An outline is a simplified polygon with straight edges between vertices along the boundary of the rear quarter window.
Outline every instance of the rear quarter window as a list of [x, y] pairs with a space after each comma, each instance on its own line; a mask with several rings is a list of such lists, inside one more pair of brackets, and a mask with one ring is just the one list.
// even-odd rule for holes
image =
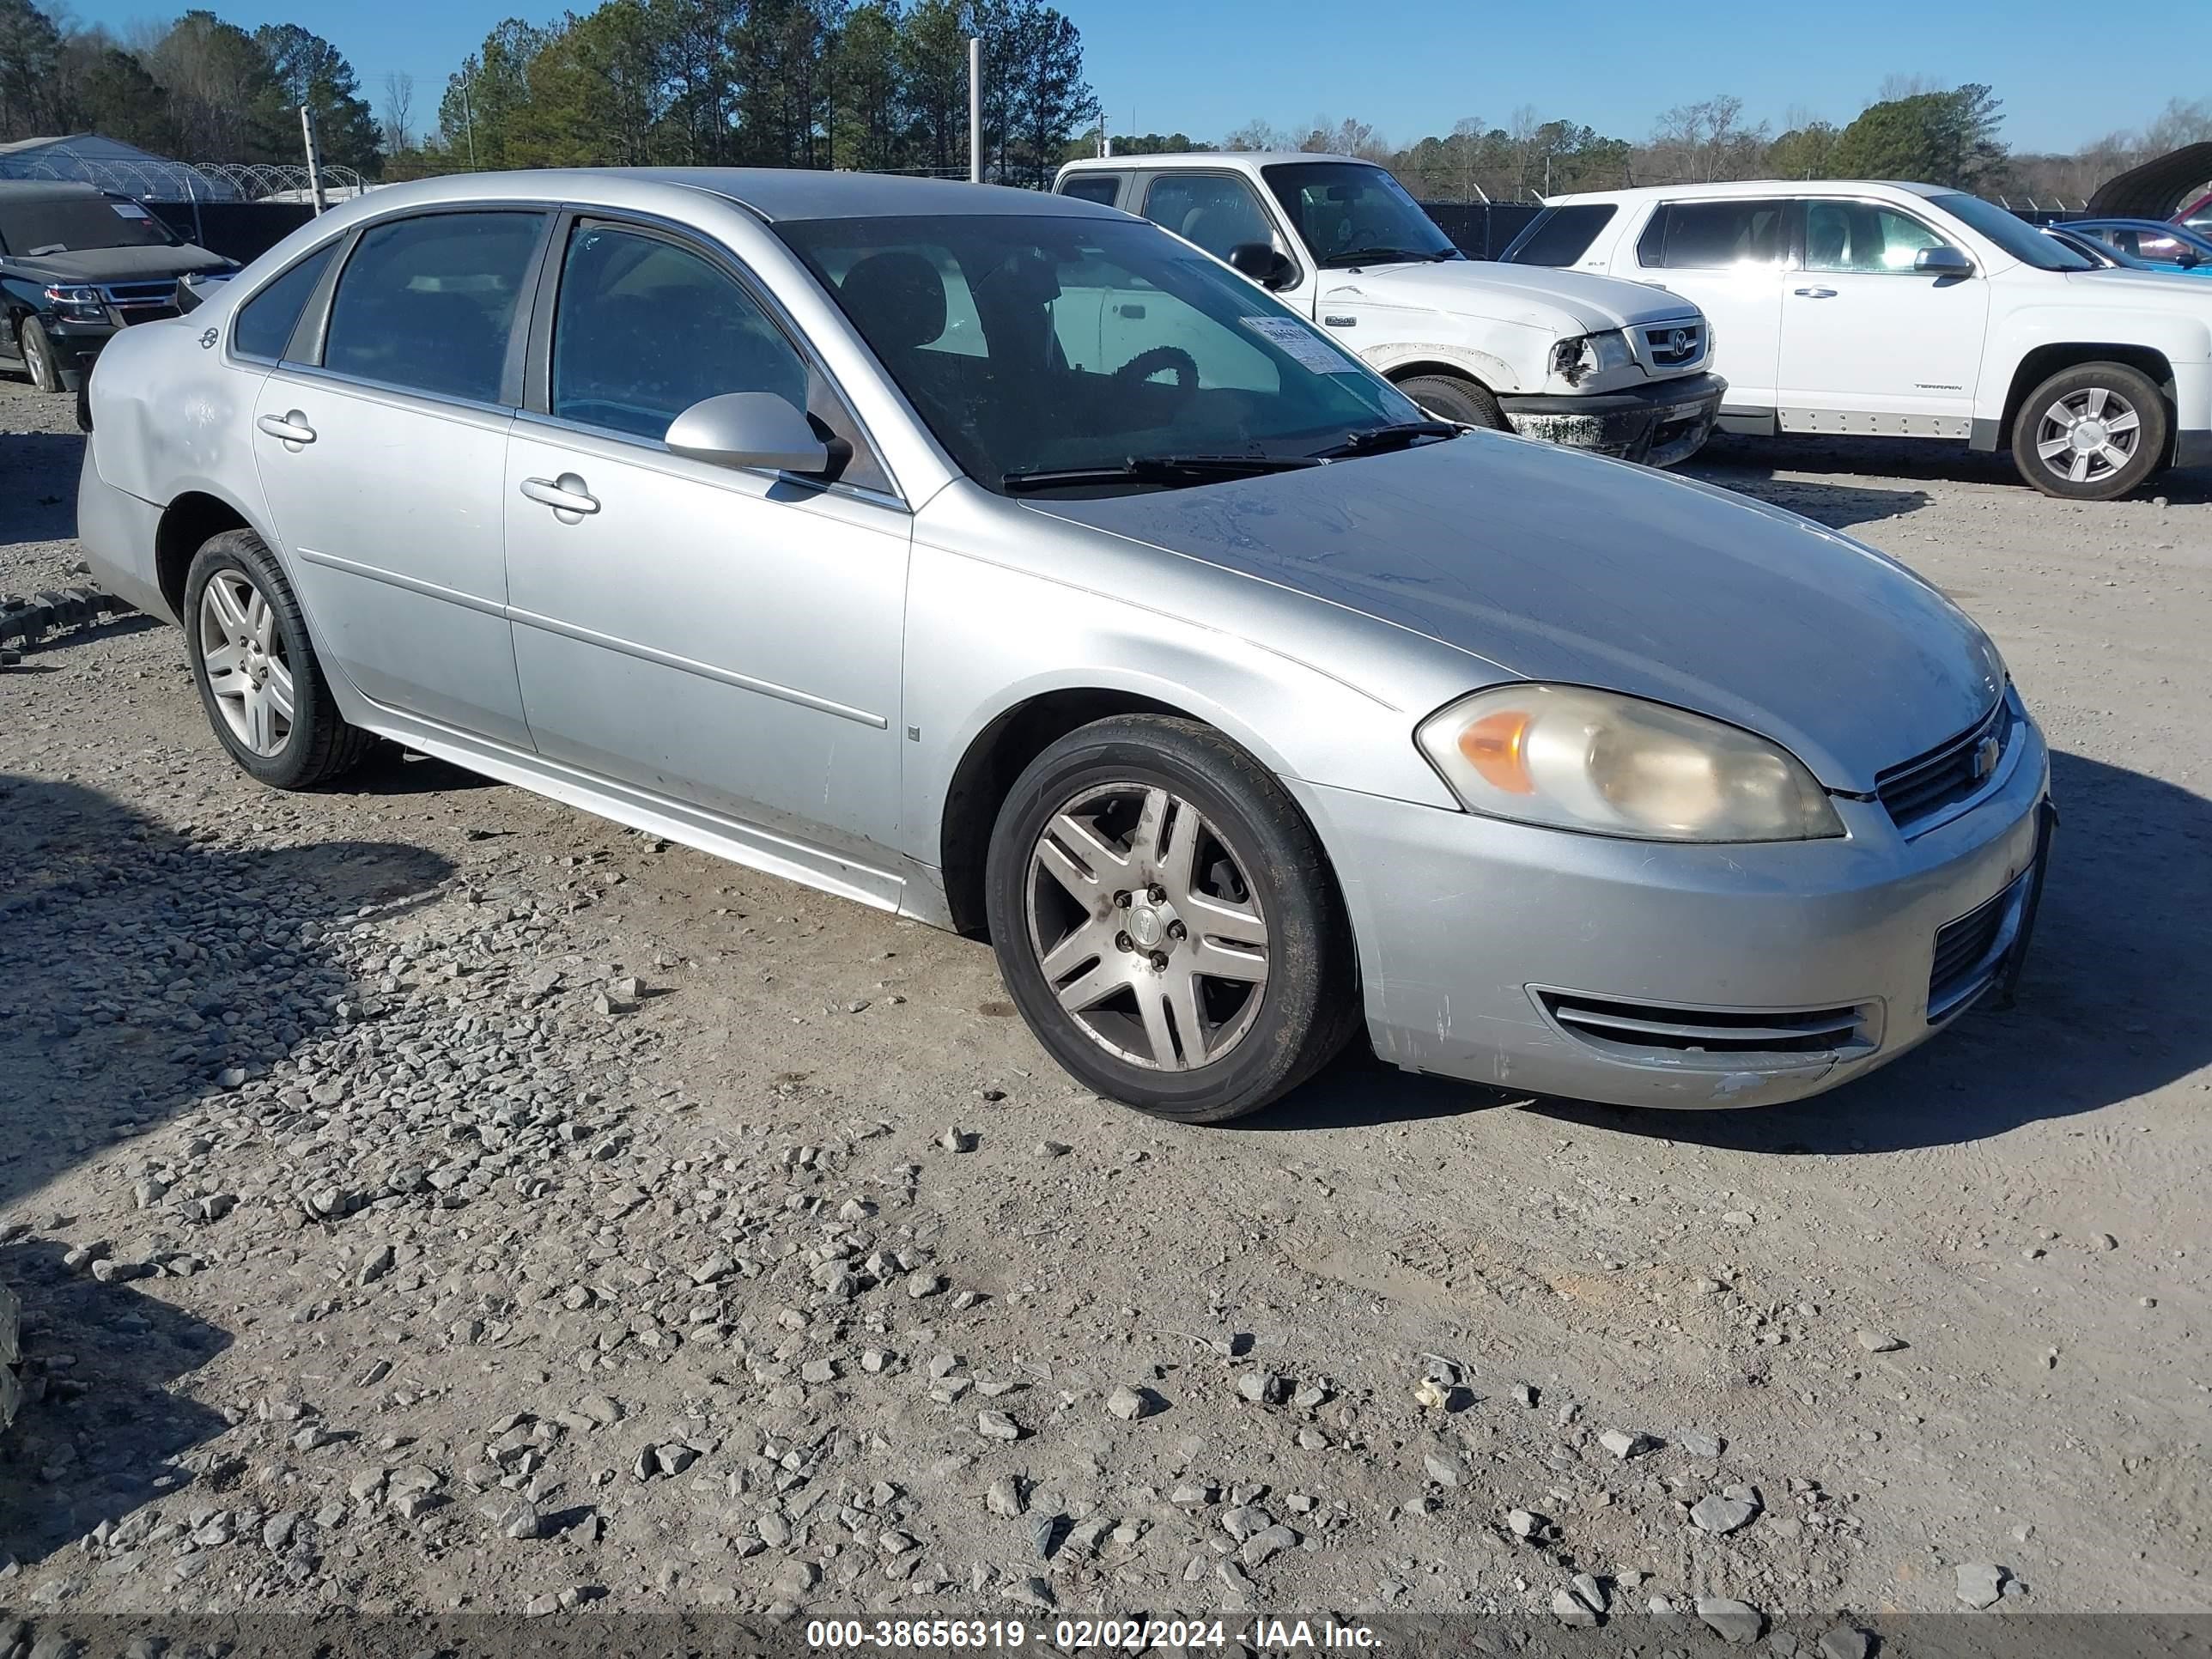
[[1060, 194], [1111, 207], [1116, 204], [1125, 175], [1118, 173], [1091, 173], [1072, 175], [1061, 185]]
[[1520, 234], [1502, 256], [1503, 262], [1554, 267], [1567, 267], [1584, 257], [1598, 234], [1616, 216], [1617, 206], [1610, 204], [1587, 204], [1545, 208]]
[[281, 358], [307, 301], [335, 254], [337, 244], [334, 241], [305, 257], [256, 294], [240, 308], [232, 328], [232, 346], [240, 355], [273, 361]]

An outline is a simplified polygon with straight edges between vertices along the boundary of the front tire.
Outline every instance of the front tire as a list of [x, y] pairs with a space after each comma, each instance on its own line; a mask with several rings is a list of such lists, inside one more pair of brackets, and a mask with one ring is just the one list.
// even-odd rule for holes
[[2171, 435], [2171, 417], [2162, 393], [2147, 376], [2124, 364], [2106, 362], [2077, 365], [2051, 376], [2027, 397], [2014, 416], [2011, 446], [2018, 470], [2031, 484], [2047, 495], [2075, 501], [2107, 501], [2120, 498], [2148, 481], [2165, 464]]
[[341, 715], [316, 657], [296, 599], [272, 554], [252, 531], [233, 531], [212, 538], [196, 555], [188, 571], [182, 617], [192, 675], [215, 733], [240, 769], [271, 788], [301, 791], [327, 782], [356, 765], [374, 742], [373, 736], [353, 726]]
[[33, 385], [42, 392], [60, 392], [63, 384], [52, 342], [39, 318], [25, 317], [19, 322], [17, 332], [18, 344], [24, 368]]
[[1510, 424], [1494, 395], [1487, 388], [1474, 381], [1446, 375], [1412, 376], [1398, 384], [1398, 389], [1430, 413], [1440, 418], [1468, 425], [1498, 430], [1510, 430]]
[[1258, 1109], [1304, 1080], [1340, 1050], [1360, 1018], [1348, 922], [1322, 848], [1295, 804], [1267, 770], [1214, 730], [1188, 720], [1148, 715], [1113, 718], [1081, 727], [1047, 748], [1020, 775], [1000, 809], [985, 872], [988, 926], [1008, 991], [1035, 1035], [1062, 1066], [1094, 1091], [1159, 1117], [1190, 1123], [1215, 1123]]

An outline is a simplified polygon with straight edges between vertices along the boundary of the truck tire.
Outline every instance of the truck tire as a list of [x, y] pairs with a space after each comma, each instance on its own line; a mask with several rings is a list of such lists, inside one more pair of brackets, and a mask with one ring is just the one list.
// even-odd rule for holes
[[17, 333], [19, 349], [24, 368], [33, 385], [40, 392], [53, 392], [62, 390], [62, 382], [51, 341], [39, 319], [27, 316], [19, 320]]
[[1493, 393], [1479, 383], [1455, 376], [1424, 375], [1410, 377], [1397, 383], [1398, 389], [1432, 415], [1464, 424], [1498, 430], [1511, 429]]
[[2160, 388], [2141, 372], [2121, 362], [2099, 362], [2075, 365], [2046, 379], [2024, 398], [2014, 416], [2010, 442], [2015, 464], [2025, 479], [2046, 495], [2074, 501], [2107, 501], [2120, 498], [2146, 483], [2166, 465], [2171, 434], [2172, 417]]

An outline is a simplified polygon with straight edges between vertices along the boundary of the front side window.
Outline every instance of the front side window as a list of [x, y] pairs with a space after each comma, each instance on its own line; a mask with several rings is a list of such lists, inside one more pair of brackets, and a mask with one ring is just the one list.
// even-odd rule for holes
[[502, 374], [519, 295], [544, 224], [542, 214], [495, 211], [430, 215], [378, 225], [364, 234], [338, 279], [326, 333], [323, 366], [335, 371], [414, 391], [484, 403], [501, 402]]
[[1893, 209], [1861, 202], [1814, 199], [1806, 204], [1805, 270], [1816, 273], [1911, 273], [1917, 255], [1924, 249], [1946, 246], [1942, 238], [1917, 220]]
[[1638, 262], [1642, 266], [1680, 269], [1724, 269], [1745, 265], [1779, 267], [1785, 257], [1787, 203], [1766, 199], [1673, 202], [1658, 209], [1638, 242]]
[[248, 300], [239, 310], [231, 332], [234, 349], [243, 356], [274, 360], [282, 356], [307, 301], [335, 254], [338, 243], [334, 241], [305, 257]]
[[1273, 164], [1262, 169], [1267, 182], [1317, 263], [1325, 267], [1412, 261], [1441, 261], [1465, 257], [1390, 173], [1377, 167], [1353, 161]]
[[1231, 176], [1191, 173], [1155, 177], [1147, 186], [1143, 216], [1224, 260], [1235, 246], [1246, 244], [1274, 245], [1274, 234], [1255, 195], [1242, 179]]
[[1071, 176], [1061, 185], [1060, 194], [1107, 206], [1115, 205], [1125, 175], [1121, 173], [1087, 173]]
[[[1042, 473], [1126, 471], [1141, 458], [1301, 458], [1341, 444], [1352, 434], [1420, 421], [1419, 409], [1315, 328], [1231, 270], [1139, 221], [983, 216], [786, 222], [774, 227], [830, 294], [942, 445], [968, 475], [994, 490], [1034, 489]], [[1130, 487], [1167, 487], [1153, 477]]]

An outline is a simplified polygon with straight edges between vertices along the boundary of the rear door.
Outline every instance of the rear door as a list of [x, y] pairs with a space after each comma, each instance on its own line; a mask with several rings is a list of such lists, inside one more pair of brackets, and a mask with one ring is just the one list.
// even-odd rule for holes
[[1914, 435], [1965, 437], [1969, 433], [1989, 308], [1989, 284], [1980, 275], [1939, 276], [1915, 270], [1914, 258], [1923, 249], [1948, 246], [1932, 224], [1894, 204], [1844, 198], [1811, 198], [1804, 201], [1802, 266], [1784, 286], [1778, 405], [1784, 430], [1881, 431]]
[[1634, 264], [1618, 273], [1656, 283], [1696, 303], [1712, 324], [1715, 353], [1711, 368], [1729, 383], [1724, 410], [1765, 410], [1775, 407], [1784, 280], [1790, 260], [1790, 202], [1781, 198], [1692, 198], [1659, 204], [1627, 253]]
[[550, 216], [540, 210], [475, 210], [411, 216], [369, 226], [343, 257], [325, 325], [272, 368], [258, 398], [253, 452], [276, 532], [290, 555], [295, 579], [333, 665], [370, 698], [396, 709], [515, 747], [528, 745], [508, 625], [502, 529], [506, 448], [521, 378], [517, 301], [529, 283]]

